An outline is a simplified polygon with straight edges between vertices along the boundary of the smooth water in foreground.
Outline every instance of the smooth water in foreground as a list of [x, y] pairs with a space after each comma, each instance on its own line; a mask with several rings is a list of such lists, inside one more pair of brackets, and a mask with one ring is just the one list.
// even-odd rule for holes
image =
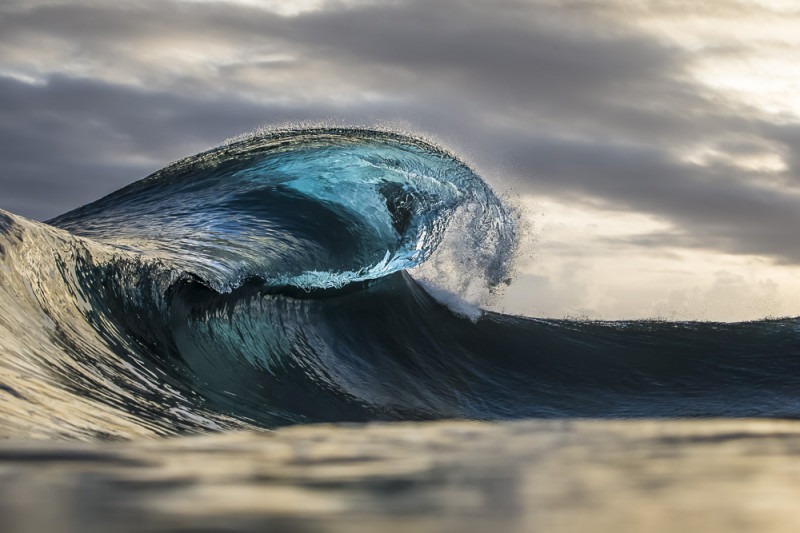
[[496, 423], [452, 421], [358, 425], [299, 425], [264, 434], [240, 432], [116, 443], [0, 443], [0, 530], [15, 532], [55, 531], [77, 533], [174, 531], [178, 532], [293, 531], [355, 532], [445, 531], [578, 532], [614, 533], [624, 531], [671, 533], [676, 531], [731, 532], [794, 532], [800, 522], [797, 505], [800, 494], [800, 423], [789, 421], [730, 420], [526, 421]]

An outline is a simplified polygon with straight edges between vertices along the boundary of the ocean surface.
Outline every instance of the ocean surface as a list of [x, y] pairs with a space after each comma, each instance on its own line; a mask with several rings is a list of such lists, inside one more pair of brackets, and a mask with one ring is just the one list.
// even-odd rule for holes
[[[109, 488], [96, 484], [106, 453], [136, 462], [144, 449], [152, 451], [151, 463], [169, 468], [173, 450], [212, 438], [214, 453], [236, 465], [240, 441], [271, 451], [270, 431], [290, 425], [340, 446], [360, 437], [381, 440], [390, 423], [427, 443], [414, 455], [412, 446], [387, 463], [377, 451], [385, 483], [353, 485], [340, 494], [379, 499], [396, 490], [422, 502], [437, 491], [414, 479], [390, 483], [398, 464], [437, 460], [437, 436], [458, 424], [474, 424], [478, 445], [465, 455], [506, 453], [492, 439], [537, 443], [566, 420], [585, 419], [639, 419], [609, 442], [626, 445], [655, 419], [698, 418], [797, 418], [800, 413], [800, 337], [796, 318], [739, 323], [637, 321], [599, 322], [540, 319], [496, 314], [459, 298], [459, 291], [479, 287], [489, 298], [512, 279], [518, 232], [515, 213], [458, 157], [421, 139], [389, 132], [352, 129], [309, 129], [258, 134], [185, 159], [97, 201], [41, 224], [0, 210], [0, 438], [0, 479], [34, 488], [66, 473], [52, 465], [74, 464], [56, 499], [66, 512], [78, 473], [90, 494], [117, 506], [129, 495], [125, 479]], [[36, 530], [35, 512], [5, 488], [0, 495], [9, 530]], [[119, 509], [90, 508], [88, 518], [57, 519], [63, 530], [106, 530]], [[240, 516], [228, 509], [209, 531], [260, 524], [255, 503]], [[787, 421], [780, 453], [791, 455], [798, 429]], [[511, 453], [506, 473], [530, 466], [531, 456]], [[504, 476], [492, 482], [483, 472], [478, 480], [503, 495]], [[199, 457], [192, 488], [202, 492], [203, 457]], [[749, 436], [752, 421], [722, 434]], [[285, 493], [292, 486], [281, 483], [276, 496], [295, 512]], [[28, 444], [38, 442], [89, 441], [84, 446]], [[439, 529], [440, 523], [410, 521], [409, 525]], [[507, 515], [485, 515], [487, 527]], [[588, 443], [578, 460], [591, 464]], [[362, 426], [310, 425], [322, 423], [370, 423]], [[477, 421], [424, 423], [448, 418]], [[178, 517], [168, 530], [184, 530]], [[157, 531], [164, 523], [139, 522]], [[351, 504], [326, 501], [340, 510]]]

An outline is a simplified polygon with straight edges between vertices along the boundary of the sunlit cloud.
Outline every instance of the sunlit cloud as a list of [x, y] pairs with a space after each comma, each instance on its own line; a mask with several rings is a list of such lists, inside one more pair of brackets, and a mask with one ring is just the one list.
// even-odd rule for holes
[[[602, 209], [585, 202], [565, 203], [559, 199], [530, 197], [526, 214], [537, 229], [538, 240], [531, 257], [520, 269], [515, 290], [507, 292], [503, 303], [505, 311], [540, 316], [598, 319], [618, 319], [645, 318], [678, 320], [751, 320], [766, 317], [795, 316], [800, 295], [800, 279], [795, 266], [779, 265], [758, 255], [729, 254], [701, 248], [691, 249], [678, 245], [672, 246], [666, 236], [673, 235], [679, 243], [684, 230], [652, 215]], [[650, 235], [661, 244], [650, 243]]]

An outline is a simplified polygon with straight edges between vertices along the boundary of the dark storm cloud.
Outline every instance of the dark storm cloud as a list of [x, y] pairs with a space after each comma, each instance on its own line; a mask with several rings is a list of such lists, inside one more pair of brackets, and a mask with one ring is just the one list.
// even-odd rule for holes
[[[800, 165], [797, 129], [766, 124], [755, 111], [693, 83], [686, 70], [696, 57], [627, 25], [626, 13], [595, 2], [538, 3], [509, 0], [482, 3], [444, 0], [395, 2], [346, 7], [342, 5], [287, 18], [257, 8], [218, 3], [89, 3], [32, 7], [20, 2], [0, 16], [0, 69], [42, 80], [40, 86], [6, 79], [0, 85], [0, 126], [3, 193], [0, 206], [36, 217], [49, 216], [107, 192], [170, 161], [267, 122], [335, 119], [358, 123], [403, 118], [468, 155], [493, 185], [513, 184], [518, 192], [546, 194], [655, 214], [672, 222], [677, 231], [668, 237], [677, 244], [775, 256], [784, 261], [800, 261], [800, 242], [790, 229], [797, 226], [800, 201], [794, 192], [774, 186], [777, 178], [734, 165], [725, 159], [782, 149], [791, 168], [778, 178], [790, 183]], [[678, 155], [696, 144], [712, 146], [725, 157], [704, 167], [684, 162]], [[173, 64], [151, 54], [171, 49], [196, 58]], [[70, 60], [61, 71], [53, 58], [65, 54]], [[234, 60], [220, 51], [247, 51]], [[263, 60], [264, 54], [286, 58]]]
[[[45, 86], [35, 86], [7, 79], [0, 79], [0, 138], [0, 158], [3, 162], [1, 175], [3, 183], [2, 207], [35, 218], [48, 218], [67, 208], [88, 202], [160, 167], [163, 161], [176, 158], [191, 141], [198, 141], [198, 123], [210, 118], [198, 104], [168, 95], [148, 95], [94, 82], [54, 78]], [[247, 114], [246, 110], [230, 108], [215, 117], [229, 122], [237, 115]], [[172, 116], [165, 125], [159, 117]]]
[[0, 77], [0, 151], [2, 190], [2, 208], [33, 218], [49, 218], [70, 208], [86, 203], [157, 170], [168, 162], [220, 143], [228, 137], [253, 129], [269, 120], [277, 122], [314, 116], [329, 111], [310, 108], [296, 109], [289, 106], [273, 107], [235, 100], [193, 99], [169, 93], [149, 92], [88, 80], [79, 80], [57, 76], [40, 86]]
[[785, 151], [785, 158], [792, 171], [789, 175], [792, 181], [792, 185], [796, 186], [800, 185], [800, 124], [793, 124], [775, 125], [768, 127], [765, 136], [781, 143]]
[[[388, 3], [286, 18], [254, 8], [221, 5], [160, 3], [157, 12], [145, 9], [122, 9], [113, 4], [79, 6], [52, 6], [27, 10], [0, 19], [0, 31], [8, 40], [43, 37], [62, 40], [74, 48], [77, 61], [95, 58], [107, 63], [125, 63], [126, 72], [176, 88], [213, 91], [226, 85], [225, 76], [237, 67], [224, 67], [212, 80], [156, 75], [161, 70], [169, 72], [169, 65], [156, 64], [134, 54], [137, 48], [154, 45], [168, 48], [184, 41], [189, 52], [195, 44], [229, 45], [255, 52], [263, 49], [290, 52], [305, 62], [323, 61], [332, 68], [315, 80], [305, 80], [295, 69], [299, 94], [309, 91], [304, 82], [325, 85], [332, 78], [347, 79], [364, 88], [413, 99], [422, 104], [436, 99], [462, 102], [477, 119], [536, 120], [559, 130], [593, 134], [611, 130], [628, 135], [684, 135], [696, 128], [707, 131], [711, 124], [731, 120], [699, 87], [678, 80], [686, 58], [684, 53], [596, 14], [594, 6], [565, 10], [542, 4], [509, 2], [479, 3], [449, 0]], [[271, 91], [268, 79], [262, 90]]]

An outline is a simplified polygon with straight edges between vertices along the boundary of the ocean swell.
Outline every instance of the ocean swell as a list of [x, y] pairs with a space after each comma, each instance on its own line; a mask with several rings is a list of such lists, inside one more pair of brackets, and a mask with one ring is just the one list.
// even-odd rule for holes
[[0, 212], [0, 409], [5, 435], [78, 438], [158, 435], [238, 428], [266, 428], [305, 422], [456, 418], [703, 416], [796, 416], [800, 410], [800, 347], [795, 319], [741, 324], [633, 322], [596, 323], [531, 319], [482, 312], [467, 318], [440, 303], [407, 272], [434, 257], [443, 241], [457, 262], [450, 267], [493, 288], [507, 279], [517, 240], [514, 219], [486, 184], [458, 158], [424, 141], [392, 133], [362, 130], [323, 129], [280, 132], [251, 137], [180, 161], [115, 193], [43, 224]]

